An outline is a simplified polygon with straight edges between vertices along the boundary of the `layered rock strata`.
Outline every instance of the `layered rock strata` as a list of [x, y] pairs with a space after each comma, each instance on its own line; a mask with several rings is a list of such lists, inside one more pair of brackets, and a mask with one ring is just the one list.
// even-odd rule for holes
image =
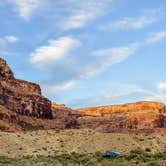
[[12, 71], [6, 62], [6, 61], [0, 58], [0, 105], [4, 106], [8, 109], [17, 113], [24, 115], [31, 116], [39, 118], [43, 118], [48, 119], [52, 118], [51, 101], [41, 95], [41, 91], [40, 86], [34, 83], [29, 82], [21, 80], [15, 78], [13, 73]]

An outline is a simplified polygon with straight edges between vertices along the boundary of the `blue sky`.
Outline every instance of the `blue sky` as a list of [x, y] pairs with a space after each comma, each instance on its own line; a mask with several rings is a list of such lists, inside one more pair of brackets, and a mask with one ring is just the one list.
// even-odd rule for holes
[[1, 25], [0, 36], [0, 53], [1, 57], [5, 58], [14, 71], [17, 78], [35, 82], [41, 85], [43, 94], [52, 100], [58, 103], [64, 103], [68, 106], [75, 108], [99, 105], [106, 105], [117, 104], [142, 100], [166, 102], [166, 38], [166, 0], [160, 0], [90, 0], [86, 1], [80, 0], [4, 0], [0, 2], [0, 21]]

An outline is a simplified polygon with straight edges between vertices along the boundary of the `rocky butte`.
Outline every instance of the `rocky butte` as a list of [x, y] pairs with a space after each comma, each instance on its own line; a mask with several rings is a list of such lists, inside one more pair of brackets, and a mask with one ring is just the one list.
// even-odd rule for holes
[[105, 106], [85, 108], [74, 110], [67, 107], [63, 104], [57, 104], [42, 96], [40, 86], [34, 83], [22, 80], [16, 79], [12, 71], [6, 62], [6, 61], [0, 58], [0, 130], [5, 131], [20, 131], [27, 130], [50, 129], [55, 129], [78, 128], [86, 128], [95, 129], [104, 132], [139, 132], [137, 131], [149, 132], [162, 131], [166, 129], [166, 112], [164, 103], [154, 102], [140, 102], [128, 104], [109, 106]]
[[4, 106], [10, 110], [19, 114], [36, 117], [39, 118], [51, 119], [52, 117], [51, 105], [51, 101], [41, 95], [41, 91], [40, 86], [34, 83], [29, 82], [21, 80], [15, 78], [13, 73], [9, 66], [7, 64], [5, 60], [1, 59], [0, 60], [0, 104]]
[[59, 128], [63, 129], [68, 127], [73, 128], [75, 121], [75, 116], [72, 115], [70, 108], [65, 107], [65, 105], [59, 105], [52, 102], [48, 99], [42, 96], [40, 86], [37, 84], [15, 78], [13, 72], [4, 59], [0, 58], [0, 130], [5, 131], [19, 131], [26, 130], [49, 129], [55, 129]]
[[97, 129], [101, 131], [109, 132], [116, 131], [147, 131], [151, 131], [158, 128], [166, 128], [166, 113], [165, 106], [163, 103], [142, 101], [143, 102], [139, 102], [133, 103], [120, 105], [108, 106], [101, 106], [97, 107], [85, 108], [77, 110], [80, 113], [84, 114], [84, 117], [78, 119], [80, 126], [84, 126], [84, 127]]

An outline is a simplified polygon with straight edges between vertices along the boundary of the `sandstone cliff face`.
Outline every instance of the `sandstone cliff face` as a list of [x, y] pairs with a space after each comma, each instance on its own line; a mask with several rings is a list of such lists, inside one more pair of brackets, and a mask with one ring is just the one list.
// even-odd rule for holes
[[122, 105], [110, 106], [97, 107], [81, 109], [77, 110], [79, 114], [80, 113], [87, 115], [78, 119], [78, 123], [81, 125], [79, 126], [84, 128], [84, 127], [96, 129], [103, 131], [109, 132], [114, 131], [127, 131], [131, 130], [135, 131], [142, 130], [152, 130], [156, 128], [166, 128], [166, 116], [165, 105], [161, 103], [155, 102], [138, 102], [136, 103], [126, 104]]
[[41, 90], [39, 85], [25, 81], [16, 79], [15, 78], [12, 71], [8, 65], [7, 64], [5, 60], [1, 59], [0, 60], [0, 105], [4, 106], [10, 110], [23, 115], [31, 116], [39, 118], [45, 118], [47, 119], [52, 118], [51, 103], [48, 99], [42, 96], [41, 95]]
[[9, 110], [3, 106], [0, 105], [0, 131], [15, 132], [19, 131], [36, 130], [41, 130], [58, 129], [64, 129], [65, 127], [64, 123], [59, 123], [58, 119], [44, 119], [33, 117], [28, 116], [19, 114], [15, 112], [13, 112]]
[[78, 109], [77, 111], [81, 113], [83, 113], [87, 115], [94, 116], [103, 116], [112, 114], [117, 113], [131, 113], [138, 112], [136, 113], [143, 112], [147, 112], [145, 113], [152, 112], [156, 112], [165, 113], [165, 105], [163, 103], [155, 102], [150, 102], [142, 101], [144, 102], [140, 102], [125, 104], [120, 105], [104, 106], [94, 107]]
[[41, 90], [39, 85], [29, 82], [21, 80], [15, 78], [13, 72], [4, 60], [0, 58], [0, 130], [5, 131], [17, 131], [28, 130], [47, 129], [51, 129], [82, 128], [86, 128], [95, 129], [104, 132], [110, 132], [133, 131], [155, 131], [161, 129], [166, 130], [166, 114], [165, 105], [161, 103], [157, 102], [140, 102], [128, 104], [119, 105], [111, 106], [104, 106], [98, 107], [86, 108], [75, 110], [70, 109], [63, 104], [57, 104], [52, 102], [46, 98], [41, 95]]
[[9, 66], [7, 65], [6, 61], [1, 58], [0, 59], [0, 79], [14, 79], [14, 75]]
[[79, 123], [78, 125], [77, 120], [80, 116], [81, 117], [85, 115], [82, 115], [76, 111], [71, 109], [72, 108], [67, 107], [63, 104], [57, 104], [54, 102], [52, 102], [52, 111], [54, 120], [55, 120], [60, 124], [62, 124], [59, 126], [63, 126], [63, 129], [74, 128], [79, 128]]

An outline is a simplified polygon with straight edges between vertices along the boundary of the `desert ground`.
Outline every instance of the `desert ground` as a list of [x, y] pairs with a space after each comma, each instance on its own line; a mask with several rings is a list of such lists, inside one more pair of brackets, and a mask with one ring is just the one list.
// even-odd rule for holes
[[44, 130], [24, 132], [10, 133], [4, 132], [0, 132], [0, 156], [17, 157], [25, 156], [30, 155], [43, 155], [45, 156], [57, 154], [71, 153], [73, 152], [83, 154], [99, 152], [105, 153], [103, 152], [110, 150], [114, 151], [118, 151], [124, 154], [129, 153], [131, 150], [140, 149], [143, 151], [149, 151], [153, 153], [166, 151], [166, 134], [160, 134], [156, 133], [150, 134], [145, 134], [141, 133], [135, 134], [121, 133], [123, 134], [117, 133], [103, 133], [88, 129], [84, 129], [80, 130], [72, 129], [74, 130]]
[[[5, 132], [0, 132], [0, 166], [119, 166], [139, 166], [153, 166], [151, 165], [160, 166], [166, 166], [166, 134], [158, 133], [149, 134], [145, 133], [103, 133], [88, 129], [71, 129], [69, 130], [43, 130], [20, 132], [13, 133]], [[114, 158], [103, 158], [102, 155], [108, 150], [121, 152], [121, 156]]]

